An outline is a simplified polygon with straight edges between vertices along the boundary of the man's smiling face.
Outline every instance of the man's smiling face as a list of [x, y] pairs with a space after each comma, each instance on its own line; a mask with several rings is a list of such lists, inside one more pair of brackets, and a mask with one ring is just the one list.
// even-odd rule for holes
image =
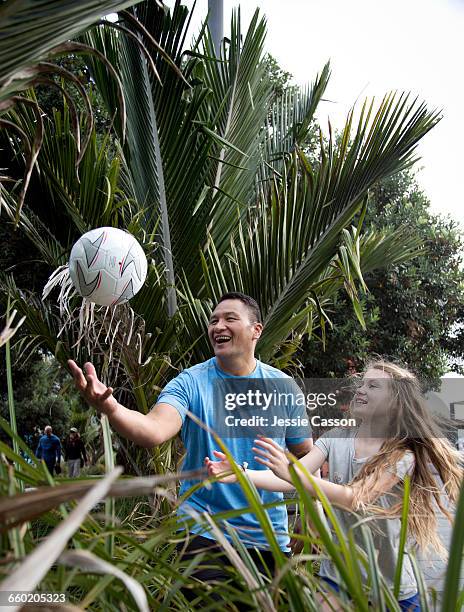
[[237, 357], [242, 355], [245, 357], [254, 352], [255, 343], [260, 336], [262, 331], [262, 324], [251, 321], [252, 313], [248, 306], [240, 300], [236, 299], [226, 299], [218, 304], [211, 315], [208, 330], [208, 335], [216, 356], [223, 358]]

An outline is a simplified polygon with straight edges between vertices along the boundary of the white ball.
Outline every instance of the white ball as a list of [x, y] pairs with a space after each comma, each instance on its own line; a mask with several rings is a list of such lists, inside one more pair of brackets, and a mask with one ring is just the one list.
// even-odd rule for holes
[[107, 306], [112, 306], [126, 302], [138, 292], [146, 279], [147, 271], [147, 262], [143, 249], [134, 237], [129, 233], [113, 227], [102, 227], [90, 231], [83, 235], [74, 245], [70, 254], [69, 271], [72, 282], [80, 295], [97, 304]]

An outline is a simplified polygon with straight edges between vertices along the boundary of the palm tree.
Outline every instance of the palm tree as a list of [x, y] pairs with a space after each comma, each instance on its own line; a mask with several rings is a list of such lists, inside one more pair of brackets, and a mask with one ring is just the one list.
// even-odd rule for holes
[[[69, 96], [64, 96], [64, 109], [43, 121], [43, 140], [37, 162], [39, 171], [31, 175], [35, 192], [43, 195], [39, 206], [29, 192], [18, 217], [19, 204], [24, 196], [24, 182], [0, 188], [2, 207], [34, 243], [51, 270], [66, 264], [71, 246], [84, 231], [104, 224], [127, 228], [142, 242], [151, 262], [146, 287], [130, 302], [136, 317], [135, 329], [130, 309], [118, 307], [120, 345], [113, 363], [105, 346], [95, 344], [93, 356], [112, 378], [118, 374], [124, 402], [146, 412], [155, 400], [161, 386], [178, 368], [211, 355], [204, 329], [213, 303], [223, 291], [237, 289], [253, 295], [262, 306], [266, 327], [257, 350], [263, 359], [288, 366], [303, 334], [326, 330], [328, 306], [339, 289], [346, 288], [362, 324], [357, 287], [363, 287], [362, 272], [410, 257], [419, 247], [403, 232], [363, 235], [361, 229], [368, 191], [379, 180], [412, 164], [417, 143], [438, 122], [438, 115], [406, 95], [387, 94], [380, 103], [366, 102], [357, 115], [353, 108], [339, 138], [320, 136], [319, 150], [309, 158], [305, 151], [314, 118], [331, 73], [327, 64], [308, 89], [295, 91], [275, 101], [263, 58], [266, 21], [256, 12], [246, 33], [242, 33], [239, 10], [232, 15], [230, 39], [225, 39], [217, 59], [206, 27], [188, 51], [184, 50], [190, 14], [178, 1], [171, 12], [148, 0], [120, 13], [118, 23], [98, 22], [67, 48], [86, 57], [93, 81], [113, 126], [111, 133], [97, 134], [94, 125], [76, 113]], [[22, 350], [43, 344], [63, 361], [72, 354], [78, 332], [72, 326], [61, 332], [62, 322], [54, 304], [19, 294], [12, 279], [2, 279], [2, 301], [10, 294], [26, 318], [29, 340], [22, 339]], [[36, 131], [33, 90], [21, 96], [26, 103], [7, 110], [6, 121], [31, 141]], [[164, 469], [174, 460], [169, 447], [155, 452], [158, 470]], [[19, 140], [14, 137], [5, 142], [18, 156], [22, 152]], [[81, 150], [77, 126], [86, 131], [87, 146]], [[79, 358], [87, 356], [84, 345]]]

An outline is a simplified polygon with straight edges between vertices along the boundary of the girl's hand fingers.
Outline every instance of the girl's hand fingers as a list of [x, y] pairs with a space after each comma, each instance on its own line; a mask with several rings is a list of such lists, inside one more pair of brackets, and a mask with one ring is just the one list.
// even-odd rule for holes
[[273, 439], [260, 434], [259, 436], [258, 434], [258, 438], [264, 442], [265, 442], [278, 449], [282, 449], [281, 448]]
[[272, 459], [272, 455], [265, 450], [259, 448], [253, 447], [252, 446], [252, 451], [260, 455], [261, 455], [267, 459], [270, 460]]
[[269, 468], [270, 469], [272, 469], [272, 465], [270, 462], [260, 458], [260, 457], [255, 456], [254, 459], [259, 463]]
[[261, 447], [265, 449], [272, 455], [276, 457], [280, 455], [283, 451], [280, 447], [276, 448], [276, 447], [262, 440], [255, 440], [255, 443]]

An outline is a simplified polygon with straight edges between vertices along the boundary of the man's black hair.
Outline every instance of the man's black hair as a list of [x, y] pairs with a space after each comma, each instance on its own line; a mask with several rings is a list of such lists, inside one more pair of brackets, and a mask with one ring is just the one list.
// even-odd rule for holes
[[262, 324], [262, 317], [259, 305], [254, 298], [243, 293], [239, 292], [230, 292], [221, 296], [213, 310], [222, 302], [226, 300], [239, 300], [246, 305], [249, 311], [250, 315], [250, 319], [252, 323], [258, 322]]

